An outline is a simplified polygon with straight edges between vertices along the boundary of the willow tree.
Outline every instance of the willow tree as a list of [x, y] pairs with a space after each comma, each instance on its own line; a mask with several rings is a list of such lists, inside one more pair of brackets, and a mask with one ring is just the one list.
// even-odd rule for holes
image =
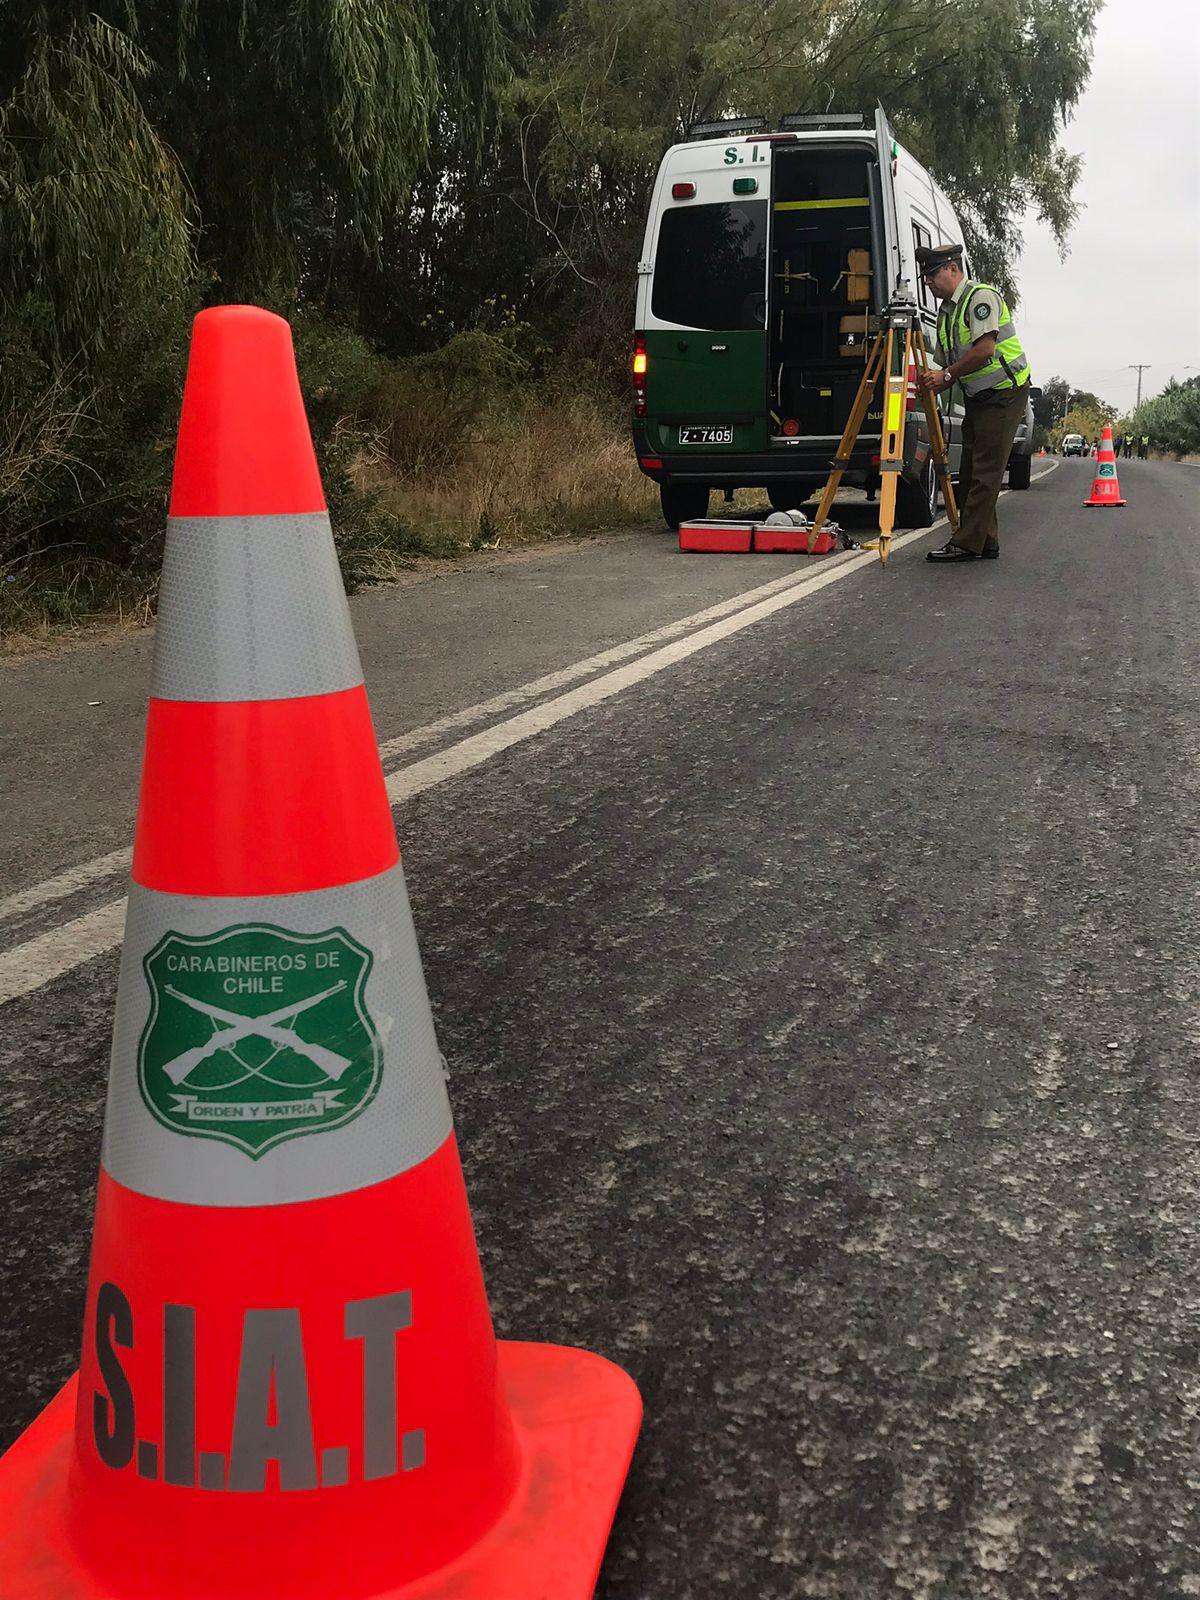
[[154, 65], [130, 32], [81, 5], [24, 5], [14, 0], [0, 12], [0, 308], [10, 316], [36, 303], [41, 337], [49, 347], [71, 351], [94, 342], [115, 303], [178, 285], [191, 272], [190, 206], [186, 181], [141, 101]]
[[440, 139], [452, 136], [459, 150], [479, 148], [507, 70], [507, 32], [524, 13], [526, 0], [0, 0], [0, 567], [20, 564], [65, 546], [124, 563], [157, 528], [189, 313], [201, 302], [250, 298], [285, 304], [298, 297], [319, 227], [336, 229], [369, 256], [403, 207], [415, 173], [427, 169]]
[[184, 281], [198, 261], [215, 293], [227, 297], [265, 293], [296, 280], [304, 248], [302, 220], [315, 201], [336, 211], [368, 251], [402, 205], [412, 179], [450, 122], [468, 141], [481, 139], [505, 71], [506, 29], [525, 12], [522, 0], [65, 0], [9, 0], [0, 10], [0, 303], [10, 304], [35, 288], [50, 300], [58, 330], [69, 338], [103, 325], [115, 291], [128, 296], [131, 275], [163, 286]]
[[955, 202], [977, 265], [1011, 286], [1023, 215], [1032, 208], [1061, 246], [1077, 211], [1073, 196], [1081, 159], [1062, 145], [1067, 121], [1088, 80], [1093, 30], [1103, 0], [1078, 0], [1060, 7], [1033, 0], [870, 0], [865, 4], [827, 3], [824, 29], [804, 78], [797, 79], [783, 63], [767, 77], [770, 109], [860, 109], [882, 103], [903, 140], [934, 173]]
[[556, 19], [538, 39], [516, 91], [513, 119], [527, 148], [538, 153], [523, 199], [526, 211], [571, 261], [585, 294], [617, 271], [628, 285], [653, 172], [662, 151], [694, 121], [736, 114], [887, 109], [900, 138], [932, 169], [956, 201], [976, 260], [1003, 279], [1010, 276], [1020, 215], [1031, 205], [1061, 242], [1071, 223], [1078, 159], [1061, 148], [1064, 125], [1086, 82], [1098, 0], [1049, 7], [1044, 0], [719, 0], [561, 0]]
[[165, 22], [146, 40], [158, 63], [156, 120], [188, 173], [202, 225], [201, 254], [213, 263], [225, 295], [260, 293], [296, 278], [305, 242], [303, 220], [317, 206], [369, 254], [403, 206], [414, 178], [452, 128], [456, 139], [477, 145], [486, 130], [506, 68], [506, 31], [524, 9], [523, 0], [241, 0], [237, 6], [202, 0], [144, 0]]

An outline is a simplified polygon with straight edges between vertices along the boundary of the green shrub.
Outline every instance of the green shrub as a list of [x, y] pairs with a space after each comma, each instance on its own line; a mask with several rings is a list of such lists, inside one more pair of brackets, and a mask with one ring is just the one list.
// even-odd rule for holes
[[[453, 336], [434, 352], [401, 361], [386, 361], [355, 331], [331, 318], [292, 307], [298, 371], [347, 588], [390, 578], [427, 556], [451, 556], [641, 519], [653, 498], [632, 459], [623, 409], [608, 396], [582, 393], [578, 375], [546, 366], [527, 329], [494, 308], [490, 326]], [[64, 365], [45, 355], [44, 308], [32, 300], [0, 319], [0, 633], [76, 623], [98, 611], [149, 615], [156, 593], [193, 303], [141, 308], [105, 328], [105, 344]], [[590, 440], [587, 452], [565, 446], [582, 435]]]
[[1131, 419], [1130, 430], [1136, 435], [1148, 435], [1154, 447], [1178, 455], [1200, 454], [1200, 384], [1192, 382], [1180, 384], [1172, 381], [1162, 393], [1143, 403]]
[[48, 307], [32, 296], [0, 317], [0, 568], [24, 592], [45, 592], [45, 614], [59, 620], [107, 607], [128, 591], [132, 574], [143, 584], [159, 563], [174, 430], [177, 421], [190, 305], [140, 306], [108, 321], [103, 340], [65, 360], [54, 357], [46, 330]]

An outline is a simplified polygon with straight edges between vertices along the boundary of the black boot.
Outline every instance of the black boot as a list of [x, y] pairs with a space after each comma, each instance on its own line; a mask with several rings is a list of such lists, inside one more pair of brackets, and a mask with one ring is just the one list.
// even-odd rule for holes
[[927, 553], [926, 558], [928, 562], [946, 563], [951, 562], [976, 561], [981, 558], [974, 552], [958, 546], [952, 542], [948, 542], [944, 545]]

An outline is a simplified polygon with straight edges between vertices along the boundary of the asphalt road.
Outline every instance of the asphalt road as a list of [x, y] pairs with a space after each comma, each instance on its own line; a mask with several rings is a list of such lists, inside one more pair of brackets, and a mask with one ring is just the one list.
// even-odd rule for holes
[[[397, 822], [498, 1332], [588, 1346], [624, 1364], [641, 1385], [647, 1413], [598, 1591], [603, 1600], [1123, 1600], [1200, 1596], [1200, 1038], [1199, 769], [1200, 474], [1182, 465], [1121, 462], [1124, 510], [1081, 510], [1093, 464], [1070, 460], [1001, 505], [1002, 560], [936, 570], [922, 559], [944, 530], [897, 547], [886, 572], [860, 558], [682, 557], [660, 530], [604, 540], [354, 600], [353, 611], [387, 768], [396, 774]], [[0, 1421], [5, 1441], [35, 1415], [76, 1361], [117, 953], [73, 960], [63, 939], [121, 896], [119, 861], [47, 889], [47, 881], [129, 844], [150, 646], [139, 637], [3, 668], [0, 984], [11, 984], [0, 1041]]]

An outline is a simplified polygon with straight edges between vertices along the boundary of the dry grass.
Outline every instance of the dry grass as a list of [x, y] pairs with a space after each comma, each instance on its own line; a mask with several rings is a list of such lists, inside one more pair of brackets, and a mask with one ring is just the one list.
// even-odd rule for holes
[[627, 428], [597, 402], [577, 398], [565, 403], [531, 402], [516, 415], [497, 415], [460, 442], [457, 460], [438, 471], [398, 470], [393, 463], [394, 452], [381, 449], [359, 463], [356, 474], [359, 487], [375, 496], [380, 510], [396, 520], [405, 535], [354, 553], [360, 566], [365, 560], [375, 577], [387, 577], [389, 565], [416, 555], [456, 555], [584, 534], [657, 517], [657, 488], [639, 472]]
[[[477, 552], [520, 548], [551, 539], [577, 537], [659, 519], [657, 488], [638, 471], [630, 436], [617, 408], [577, 397], [557, 403], [541, 398], [481, 419], [431, 404], [393, 415], [372, 449], [359, 455], [353, 475], [357, 488], [371, 498], [370, 513], [334, 507], [334, 529], [348, 586], [399, 579], [430, 558], [461, 559]], [[5, 582], [0, 572], [0, 660], [151, 619], [158, 571], [123, 571], [94, 559], [76, 557]]]

